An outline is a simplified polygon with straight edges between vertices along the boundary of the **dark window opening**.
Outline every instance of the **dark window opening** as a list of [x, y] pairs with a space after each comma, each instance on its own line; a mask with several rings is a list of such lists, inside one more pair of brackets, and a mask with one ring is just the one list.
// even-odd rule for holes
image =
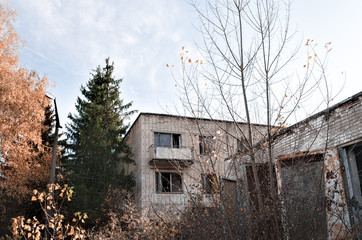
[[246, 142], [240, 139], [237, 139], [237, 152], [240, 152], [238, 153], [245, 151], [247, 149], [245, 143]]
[[166, 193], [181, 193], [182, 191], [182, 179], [180, 174], [167, 172], [156, 172], [156, 192], [161, 193], [161, 192]]
[[346, 165], [347, 182], [348, 182], [350, 193], [350, 197], [355, 199], [358, 202], [362, 203], [362, 142], [361, 142], [354, 144], [341, 149], [340, 148], [340, 153], [341, 155], [345, 160], [344, 164]]
[[206, 155], [212, 153], [213, 149], [214, 142], [213, 141], [213, 137], [211, 136], [200, 136], [199, 138], [199, 142], [200, 154], [202, 155]]
[[360, 189], [362, 193], [362, 146], [356, 146], [358, 147], [354, 147], [353, 150], [354, 155], [357, 167], [359, 179], [360, 185]]
[[181, 147], [180, 142], [181, 135], [177, 134], [172, 134], [172, 147], [175, 148], [179, 148]]
[[218, 192], [219, 188], [219, 180], [217, 175], [215, 174], [202, 174], [201, 177], [203, 189], [204, 189], [205, 193], [209, 194]]
[[[272, 201], [272, 196], [270, 190], [270, 176], [269, 165], [267, 164], [258, 164], [256, 168], [257, 168], [257, 173], [260, 185], [262, 197], [264, 200], [265, 205], [271, 207], [273, 202]], [[246, 170], [248, 189], [250, 195], [250, 199], [254, 204], [255, 207], [256, 205], [256, 209], [259, 209], [257, 197], [256, 186], [252, 166], [246, 166]], [[274, 170], [272, 173], [274, 183], [276, 184], [276, 175]], [[276, 185], [274, 191], [276, 192]]]

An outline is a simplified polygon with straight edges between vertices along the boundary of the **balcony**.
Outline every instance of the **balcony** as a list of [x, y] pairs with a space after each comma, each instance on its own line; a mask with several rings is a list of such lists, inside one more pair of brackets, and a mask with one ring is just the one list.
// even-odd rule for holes
[[155, 148], [152, 144], [149, 148], [150, 159], [149, 164], [158, 168], [163, 167], [187, 167], [193, 164], [194, 163], [193, 161], [191, 148], [183, 147], [179, 148], [157, 147]]

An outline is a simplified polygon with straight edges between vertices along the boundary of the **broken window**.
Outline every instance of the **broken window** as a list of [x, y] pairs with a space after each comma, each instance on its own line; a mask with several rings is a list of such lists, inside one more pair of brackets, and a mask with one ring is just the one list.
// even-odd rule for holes
[[359, 182], [359, 186], [362, 193], [362, 145], [359, 146], [356, 146], [353, 150], [353, 154], [356, 162], [358, 174]]
[[349, 192], [350, 198], [354, 198], [357, 202], [361, 202], [362, 200], [362, 142], [358, 142], [360, 143], [353, 144], [346, 147], [342, 148], [342, 157], [344, 160], [344, 165], [346, 169], [347, 181], [349, 189]]
[[182, 191], [182, 180], [181, 175], [177, 173], [167, 172], [156, 172], [155, 177], [156, 175], [156, 192], [161, 193], [181, 193]]
[[240, 152], [238, 153], [245, 151], [247, 149], [245, 143], [245, 141], [241, 139], [237, 139], [237, 152]]
[[362, 220], [362, 174], [362, 142], [357, 142], [344, 147], [338, 147], [340, 157], [343, 161], [343, 165], [344, 175], [346, 181], [346, 185], [345, 187], [347, 195], [350, 208], [352, 212], [352, 217], [354, 220], [353, 224], [356, 225], [353, 227], [360, 227]]
[[205, 193], [209, 194], [213, 193], [218, 192], [219, 188], [219, 184], [218, 177], [216, 174], [201, 174], [202, 186], [205, 192]]
[[157, 147], [174, 148], [180, 148], [181, 146], [181, 134], [162, 133], [154, 133], [154, 143], [155, 151]]
[[200, 154], [202, 155], [206, 155], [212, 153], [213, 150], [214, 140], [212, 136], [200, 136], [199, 139], [199, 144]]

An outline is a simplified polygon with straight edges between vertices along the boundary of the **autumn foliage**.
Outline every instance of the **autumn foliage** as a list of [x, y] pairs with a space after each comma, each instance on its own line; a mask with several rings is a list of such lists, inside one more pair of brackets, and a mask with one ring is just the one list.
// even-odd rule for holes
[[42, 159], [39, 159], [39, 153], [46, 152], [42, 143], [41, 135], [43, 128], [44, 115], [45, 107], [49, 105], [49, 100], [45, 98], [45, 92], [48, 85], [48, 80], [44, 77], [40, 77], [34, 72], [19, 65], [19, 50], [21, 44], [12, 24], [16, 13], [8, 7], [4, 2], [0, 4], [0, 186], [1, 196], [10, 196], [19, 200], [31, 192], [33, 185], [43, 181], [48, 178], [47, 173], [49, 170], [46, 159], [51, 154], [42, 154]]
[[[65, 239], [85, 239], [85, 231], [81, 226], [88, 217], [87, 214], [78, 212], [73, 214], [74, 215], [70, 222], [66, 222], [66, 216], [63, 215], [61, 211], [61, 207], [65, 201], [70, 201], [73, 193], [73, 187], [69, 187], [68, 185], [61, 186], [57, 183], [52, 185], [48, 185], [47, 191], [41, 191], [34, 190], [31, 200], [34, 201], [38, 201], [47, 221], [42, 221], [37, 219], [36, 216], [26, 219], [23, 215], [12, 219], [12, 229], [13, 235], [25, 239], [33, 239], [37, 240], [42, 239], [47, 234], [50, 239], [58, 240]], [[53, 212], [53, 215], [48, 213]]]

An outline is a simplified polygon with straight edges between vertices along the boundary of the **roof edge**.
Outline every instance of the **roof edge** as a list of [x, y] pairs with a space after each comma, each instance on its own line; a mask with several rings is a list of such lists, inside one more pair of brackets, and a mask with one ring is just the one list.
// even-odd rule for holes
[[[273, 136], [273, 140], [274, 139], [290, 131], [295, 128], [312, 120], [319, 117], [320, 116], [333, 111], [338, 108], [348, 103], [357, 99], [362, 96], [362, 91], [359, 92], [335, 104], [330, 107], [323, 110], [305, 119], [294, 124], [289, 127], [282, 130], [277, 134]], [[169, 114], [162, 113], [140, 112], [139, 114], [125, 135], [124, 140], [128, 135], [137, 121], [138, 121], [141, 116], [157, 116], [170, 117], [187, 119], [192, 120], [198, 120], [207, 121], [222, 122], [235, 123], [234, 121], [229, 120], [225, 120], [206, 118], [201, 118], [185, 116]], [[265, 126], [267, 125], [263, 124], [252, 123], [252, 125], [257, 126]], [[248, 124], [245, 122], [236, 122], [236, 123], [241, 124]]]
[[[208, 118], [202, 118], [192, 117], [179, 115], [160, 113], [144, 112], [140, 112], [136, 119], [134, 121], [131, 126], [127, 132], [124, 137], [125, 139], [128, 135], [128, 134], [132, 129], [135, 124], [141, 116], [154, 116], [169, 117], [186, 119], [193, 120], [210, 121], [214, 122], [218, 122], [235, 123], [234, 121], [228, 120], [224, 120]], [[267, 126], [264, 124], [252, 123], [252, 125], [257, 126]], [[247, 122], [235, 122], [238, 124], [247, 124]]]
[[303, 124], [307, 123], [312, 120], [317, 118], [328, 113], [332, 112], [337, 109], [344, 105], [345, 105], [356, 100], [360, 97], [362, 96], [362, 91], [359, 92], [331, 106], [304, 119], [282, 130], [272, 138], [274, 139], [280, 136], [289, 132]]

